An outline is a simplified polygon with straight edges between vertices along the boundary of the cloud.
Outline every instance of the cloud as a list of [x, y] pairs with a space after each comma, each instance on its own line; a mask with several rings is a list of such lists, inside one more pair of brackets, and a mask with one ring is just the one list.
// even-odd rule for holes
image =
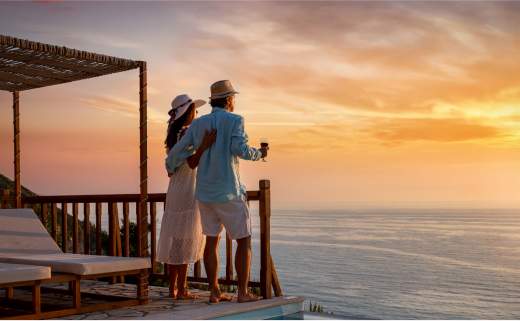
[[504, 136], [504, 134], [501, 129], [492, 126], [470, 122], [463, 119], [408, 119], [402, 120], [391, 120], [378, 122], [371, 127], [367, 129], [375, 138], [384, 142], [399, 143], [413, 141], [453, 142], [498, 138]]
[[[107, 95], [99, 95], [86, 98], [80, 98], [79, 100], [87, 106], [101, 111], [120, 114], [125, 117], [134, 118], [139, 118], [139, 104], [135, 101], [120, 97]], [[148, 114], [148, 122], [163, 124], [167, 121], [167, 116], [150, 107], [147, 108]]]
[[488, 98], [519, 80], [520, 68], [516, 58], [520, 51], [519, 32], [513, 26], [520, 5], [507, 3], [475, 3], [469, 6], [458, 3], [442, 3], [393, 2], [387, 3], [321, 2], [304, 4], [282, 3], [276, 6], [257, 3], [234, 7], [222, 5], [211, 9], [219, 19], [215, 22], [212, 16], [205, 16], [192, 32], [195, 40], [189, 44], [194, 50], [180, 54], [181, 63], [202, 67], [201, 61], [208, 65], [218, 66], [247, 88], [288, 94], [297, 97], [304, 97], [318, 105], [325, 103], [351, 109], [391, 113], [433, 113], [431, 102], [441, 100], [447, 103], [456, 104], [471, 97], [478, 99]]

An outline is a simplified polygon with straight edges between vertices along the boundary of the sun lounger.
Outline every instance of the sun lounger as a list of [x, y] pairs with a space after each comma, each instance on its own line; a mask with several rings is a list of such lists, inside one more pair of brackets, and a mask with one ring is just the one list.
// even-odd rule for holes
[[50, 267], [52, 272], [50, 280], [43, 282], [69, 282], [73, 297], [73, 310], [59, 312], [48, 316], [57, 316], [85, 311], [93, 311], [92, 306], [85, 310], [81, 306], [80, 280], [114, 276], [133, 275], [137, 276], [137, 299], [127, 301], [125, 305], [132, 305], [146, 303], [148, 299], [147, 278], [150, 261], [146, 258], [136, 258], [89, 255], [63, 253], [41, 222], [32, 209], [2, 209], [0, 213], [0, 262]]
[[29, 265], [14, 264], [0, 263], [0, 288], [5, 289], [6, 295], [6, 304], [9, 305], [5, 308], [2, 306], [0, 311], [10, 312], [11, 309], [9, 308], [10, 302], [13, 298], [13, 288], [23, 286], [30, 286], [32, 291], [32, 313], [17, 316], [17, 317], [26, 318], [36, 316], [41, 312], [40, 305], [40, 284], [42, 280], [46, 280], [51, 278], [51, 271], [49, 267]]

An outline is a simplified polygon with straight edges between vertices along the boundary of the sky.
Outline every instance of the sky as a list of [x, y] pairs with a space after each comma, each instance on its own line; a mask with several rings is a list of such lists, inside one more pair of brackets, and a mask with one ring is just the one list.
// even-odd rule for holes
[[[259, 145], [260, 138], [268, 138], [271, 147], [268, 162], [241, 162], [242, 178], [248, 189], [258, 188], [258, 179], [271, 179], [274, 208], [439, 207], [520, 207], [520, 97], [520, 2], [264, 2], [36, 2], [0, 2], [0, 33], [17, 37], [148, 62], [149, 192], [165, 192], [168, 180], [164, 167], [164, 139], [170, 103], [175, 95], [182, 93], [207, 100], [210, 84], [221, 79], [230, 79], [240, 93], [236, 99], [236, 112], [244, 116], [251, 145]], [[22, 183], [39, 194], [138, 193], [138, 74], [136, 70], [21, 93], [21, 115]], [[0, 91], [0, 172], [12, 178], [12, 121], [11, 94]], [[209, 113], [207, 105], [199, 111]]]

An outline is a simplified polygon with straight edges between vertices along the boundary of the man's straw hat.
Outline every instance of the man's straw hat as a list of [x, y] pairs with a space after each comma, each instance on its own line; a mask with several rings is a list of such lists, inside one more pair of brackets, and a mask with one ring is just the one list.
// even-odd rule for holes
[[212, 99], [216, 99], [223, 98], [237, 94], [238, 92], [234, 89], [229, 80], [222, 80], [216, 82], [212, 84], [210, 88], [211, 92], [211, 97], [208, 98]]

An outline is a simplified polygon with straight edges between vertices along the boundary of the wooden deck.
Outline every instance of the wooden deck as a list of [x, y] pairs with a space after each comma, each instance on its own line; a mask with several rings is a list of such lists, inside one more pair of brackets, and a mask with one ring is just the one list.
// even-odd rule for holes
[[[208, 304], [209, 292], [195, 289], [190, 290], [201, 297], [197, 300], [183, 301], [173, 300], [168, 297], [168, 288], [163, 287], [151, 286], [149, 291], [150, 299], [149, 304], [107, 310], [68, 316], [58, 319], [81, 320], [95, 319], [99, 320], [122, 319], [159, 319], [163, 320], [192, 319], [248, 319], [268, 318], [297, 313], [303, 311], [303, 298], [291, 296], [285, 296], [249, 303], [236, 303], [236, 294], [233, 302], [223, 302], [219, 304]], [[82, 292], [121, 297], [135, 297], [136, 285], [123, 283], [117, 284], [109, 284], [97, 281], [81, 281]], [[60, 291], [67, 288], [65, 284], [52, 286], [53, 291], [43, 290], [42, 303], [45, 305], [60, 306], [70, 303], [70, 295]], [[29, 301], [31, 296], [29, 291], [15, 290], [15, 299]], [[98, 304], [97, 299], [86, 297], [86, 304]]]

